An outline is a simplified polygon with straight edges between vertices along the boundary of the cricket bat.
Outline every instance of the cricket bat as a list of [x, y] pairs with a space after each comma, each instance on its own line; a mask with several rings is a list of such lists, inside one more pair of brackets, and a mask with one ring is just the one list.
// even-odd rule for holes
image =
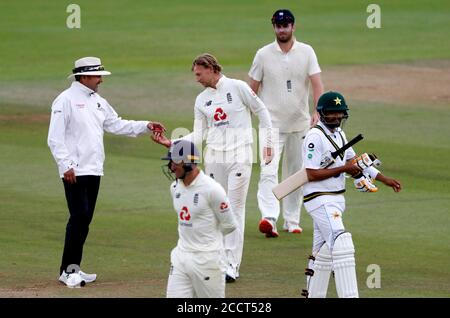
[[[284, 180], [272, 189], [272, 191], [277, 199], [280, 200], [291, 193], [299, 188], [309, 181], [305, 167]], [[351, 147], [358, 142], [363, 139], [363, 135], [359, 134], [347, 143], [337, 150], [331, 153], [331, 161], [326, 167], [330, 166], [338, 156], [344, 153], [347, 149]]]

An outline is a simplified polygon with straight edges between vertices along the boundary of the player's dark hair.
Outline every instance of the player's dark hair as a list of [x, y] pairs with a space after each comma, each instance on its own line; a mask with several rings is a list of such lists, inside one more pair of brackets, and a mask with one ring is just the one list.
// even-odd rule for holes
[[219, 64], [217, 59], [212, 55], [208, 53], [204, 53], [196, 57], [193, 61], [191, 70], [193, 71], [195, 65], [200, 65], [205, 67], [206, 68], [210, 68], [216, 73], [220, 73], [222, 70], [222, 66]]

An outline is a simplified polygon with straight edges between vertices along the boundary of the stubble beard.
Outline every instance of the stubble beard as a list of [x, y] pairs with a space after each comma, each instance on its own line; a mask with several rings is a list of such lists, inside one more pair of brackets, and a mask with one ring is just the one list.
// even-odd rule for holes
[[278, 42], [283, 43], [287, 43], [291, 41], [292, 37], [292, 33], [282, 36], [280, 35], [277, 35], [277, 38]]

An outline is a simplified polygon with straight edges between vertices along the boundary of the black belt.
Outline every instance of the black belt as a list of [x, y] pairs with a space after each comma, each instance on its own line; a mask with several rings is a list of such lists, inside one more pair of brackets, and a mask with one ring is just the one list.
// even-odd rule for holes
[[324, 195], [336, 195], [344, 193], [347, 190], [343, 189], [342, 190], [325, 192], [314, 192], [304, 196], [303, 199], [303, 201], [304, 203], [309, 201], [319, 196]]

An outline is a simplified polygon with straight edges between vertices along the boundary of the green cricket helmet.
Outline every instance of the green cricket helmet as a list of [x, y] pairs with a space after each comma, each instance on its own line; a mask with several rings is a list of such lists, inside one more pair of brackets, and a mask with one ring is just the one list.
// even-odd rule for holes
[[[324, 125], [331, 129], [333, 129], [341, 126], [341, 125], [348, 117], [348, 111], [349, 109], [346, 103], [345, 99], [341, 93], [330, 91], [325, 93], [319, 98], [317, 106], [317, 111], [320, 115], [320, 119]], [[331, 117], [329, 113], [343, 113], [342, 118]]]

